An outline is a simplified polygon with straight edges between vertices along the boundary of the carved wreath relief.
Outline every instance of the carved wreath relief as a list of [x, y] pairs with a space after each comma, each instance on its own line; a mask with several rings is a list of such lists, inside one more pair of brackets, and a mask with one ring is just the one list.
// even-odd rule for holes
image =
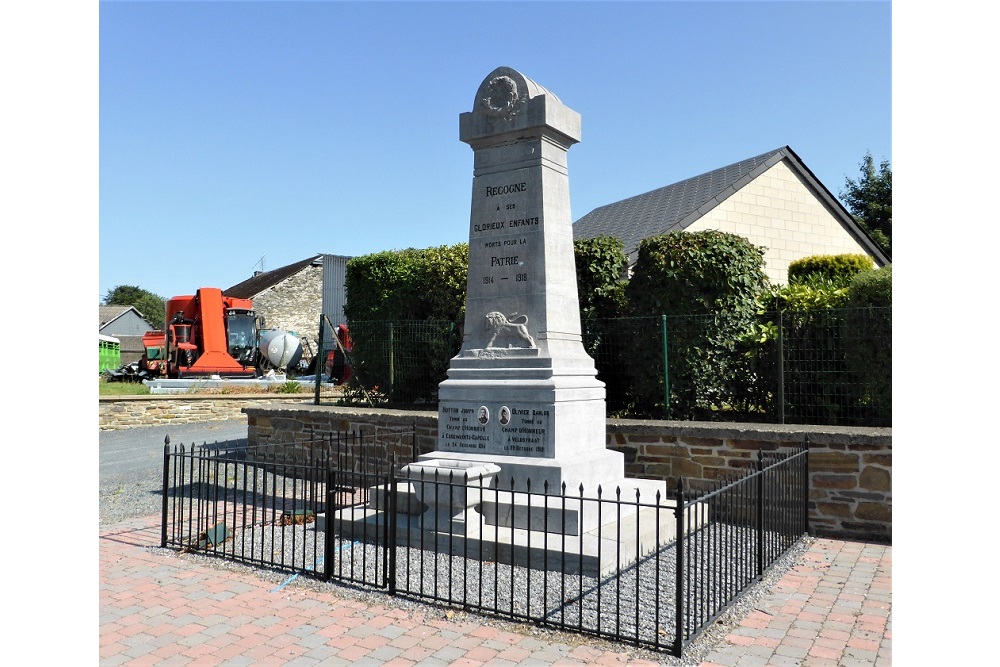
[[506, 120], [511, 120], [518, 112], [524, 100], [520, 98], [517, 83], [509, 76], [499, 76], [490, 80], [485, 94], [481, 101], [487, 114], [500, 117]]
[[[509, 318], [499, 311], [492, 311], [486, 314], [487, 323], [493, 329], [493, 334], [486, 345], [486, 349], [495, 349], [502, 346], [495, 346], [496, 339], [506, 340], [508, 348], [516, 346], [512, 343], [518, 343], [517, 347], [536, 348], [535, 342], [529, 333], [526, 326], [529, 318], [525, 315], [516, 315]], [[526, 347], [520, 343], [527, 343]]]

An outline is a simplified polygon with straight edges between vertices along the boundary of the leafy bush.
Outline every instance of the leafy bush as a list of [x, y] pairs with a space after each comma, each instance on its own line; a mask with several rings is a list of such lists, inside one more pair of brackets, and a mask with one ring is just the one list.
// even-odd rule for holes
[[[625, 293], [635, 316], [668, 315], [667, 338], [671, 419], [700, 419], [712, 411], [731, 408], [738, 404], [745, 410], [746, 393], [736, 389], [746, 383], [747, 366], [736, 342], [754, 323], [763, 298], [768, 294], [769, 285], [764, 269], [764, 250], [740, 236], [716, 231], [683, 232], [648, 238], [640, 243], [638, 260]], [[662, 358], [662, 339], [658, 342], [649, 337], [638, 341], [628, 366], [635, 386], [637, 407], [644, 412], [656, 412], [663, 395], [663, 376], [649, 360]]]
[[[804, 275], [798, 282], [774, 289], [767, 300], [761, 323], [740, 339], [749, 363], [761, 369], [760, 382], [782, 402], [784, 420], [790, 423], [833, 423], [845, 425], [883, 424], [891, 421], [891, 271], [862, 271], [847, 285], [820, 274]], [[778, 351], [783, 374], [780, 390], [777, 375]]]
[[884, 268], [859, 274], [852, 281], [850, 285], [850, 295], [848, 307], [855, 308], [873, 308], [892, 307], [892, 266], [888, 265]]
[[818, 280], [830, 283], [838, 287], [846, 287], [854, 277], [863, 272], [870, 271], [874, 268], [874, 262], [870, 256], [863, 254], [839, 254], [835, 255], [814, 255], [790, 262], [788, 269], [788, 281], [790, 285], [797, 284], [809, 284], [810, 280]]
[[806, 283], [797, 283], [779, 287], [771, 292], [767, 300], [767, 310], [804, 312], [834, 308], [846, 307], [849, 296], [849, 289], [845, 287], [838, 287], [833, 283], [819, 279], [813, 279]]
[[891, 317], [892, 287], [891, 265], [882, 269], [858, 275], [851, 283], [846, 326], [852, 331], [863, 331], [867, 335], [850, 338], [847, 348], [847, 356], [849, 367], [857, 377], [862, 391], [861, 402], [870, 407], [876, 417], [882, 420], [891, 420], [892, 394], [892, 324]]
[[443, 319], [457, 321], [463, 318], [468, 267], [468, 244], [458, 244], [418, 250], [385, 251], [353, 258], [347, 262], [345, 279], [346, 299], [345, 314], [349, 320], [378, 320]]
[[612, 237], [599, 237], [590, 239], [579, 239], [574, 242], [574, 252], [581, 319], [618, 317], [625, 311], [625, 277], [628, 265], [622, 240]]
[[389, 400], [396, 404], [435, 400], [438, 384], [445, 379], [449, 360], [457, 352], [455, 328], [464, 316], [468, 263], [468, 244], [458, 244], [418, 250], [386, 251], [350, 259], [347, 264], [345, 282], [347, 301], [345, 309], [354, 346], [351, 361], [357, 380], [367, 386], [380, 386], [386, 388]]

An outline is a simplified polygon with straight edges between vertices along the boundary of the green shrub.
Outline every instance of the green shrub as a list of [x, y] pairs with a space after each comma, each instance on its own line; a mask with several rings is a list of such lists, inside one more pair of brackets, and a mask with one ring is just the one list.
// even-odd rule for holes
[[589, 239], [579, 239], [574, 242], [574, 252], [581, 319], [619, 317], [625, 310], [625, 277], [628, 265], [622, 240], [612, 237], [600, 237]]
[[[345, 310], [354, 343], [352, 363], [360, 381], [369, 387], [377, 385], [384, 388], [392, 403], [431, 401], [436, 398], [437, 385], [445, 379], [449, 363], [460, 347], [468, 273], [468, 244], [458, 244], [418, 250], [386, 251], [354, 258], [348, 262], [345, 281], [347, 297]], [[628, 264], [620, 240], [605, 237], [574, 242], [581, 310], [585, 318], [597, 316], [612, 317], [624, 311], [624, 284], [621, 279]]]
[[853, 308], [863, 308], [868, 307], [872, 308], [891, 307], [892, 303], [892, 267], [889, 265], [881, 269], [865, 272], [858, 275], [853, 279], [850, 285], [850, 296], [847, 306]]
[[[764, 250], [740, 236], [716, 231], [683, 232], [648, 238], [640, 243], [638, 260], [625, 293], [635, 316], [668, 315], [667, 337], [671, 419], [703, 419], [707, 413], [736, 406], [745, 411], [748, 392], [736, 388], [747, 385], [747, 365], [737, 342], [753, 325], [769, 286], [764, 269]], [[651, 360], [662, 358], [662, 341], [649, 336], [637, 341], [628, 366], [636, 394], [636, 405], [642, 412], [657, 413], [663, 399], [663, 372]]]
[[[833, 423], [845, 425], [883, 424], [891, 420], [891, 269], [859, 272], [848, 285], [839, 285], [828, 277], [816, 274], [806, 276], [798, 282], [774, 289], [755, 336], [745, 336], [741, 342], [747, 347], [746, 355], [752, 364], [777, 358], [779, 335], [783, 374], [781, 383], [784, 419], [790, 423]], [[776, 376], [770, 380], [771, 391], [777, 393], [778, 383]]]
[[347, 262], [345, 282], [347, 301], [345, 310], [354, 346], [350, 362], [359, 381], [367, 387], [381, 386], [392, 403], [409, 403], [435, 400], [438, 384], [445, 379], [449, 360], [456, 352], [460, 337], [454, 333], [464, 315], [465, 298], [468, 269], [468, 244], [382, 252], [354, 258]]
[[846, 322], [848, 329], [853, 332], [865, 332], [864, 336], [850, 337], [846, 352], [849, 367], [858, 379], [861, 389], [861, 402], [872, 410], [874, 417], [883, 421], [891, 421], [892, 393], [892, 323], [891, 319], [892, 287], [891, 265], [882, 269], [859, 274], [851, 283]]
[[870, 271], [874, 268], [874, 262], [870, 256], [863, 254], [839, 254], [835, 255], [814, 255], [790, 262], [788, 269], [788, 284], [808, 284], [812, 281], [828, 282], [838, 287], [846, 287], [854, 277], [863, 272]]
[[776, 288], [769, 297], [767, 303], [767, 310], [805, 312], [824, 309], [845, 307], [849, 298], [849, 289], [845, 287], [837, 287], [834, 283], [817, 280], [806, 283], [796, 283]]
[[413, 248], [397, 251], [386, 251], [353, 258], [347, 262], [345, 280], [346, 299], [345, 314], [349, 320], [379, 320], [444, 319], [458, 321], [463, 317], [468, 266], [468, 244], [458, 244], [418, 250]]

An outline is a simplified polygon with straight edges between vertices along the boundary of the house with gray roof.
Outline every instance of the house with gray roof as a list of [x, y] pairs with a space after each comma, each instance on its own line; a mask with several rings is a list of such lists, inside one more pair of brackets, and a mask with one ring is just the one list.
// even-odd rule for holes
[[99, 334], [115, 337], [134, 335], [140, 336], [154, 328], [134, 306], [126, 305], [99, 305]]
[[99, 305], [99, 334], [116, 338], [120, 341], [122, 364], [138, 361], [144, 351], [142, 340], [142, 335], [154, 328], [134, 306], [126, 305]]
[[716, 230], [740, 235], [765, 249], [765, 272], [773, 283], [786, 284], [788, 263], [808, 256], [850, 253], [870, 255], [878, 268], [892, 261], [856, 223], [851, 215], [787, 145], [760, 155], [658, 189], [597, 208], [576, 221], [573, 226], [574, 239], [614, 236], [622, 241], [631, 267], [637, 261], [639, 244], [645, 238], [680, 231]]

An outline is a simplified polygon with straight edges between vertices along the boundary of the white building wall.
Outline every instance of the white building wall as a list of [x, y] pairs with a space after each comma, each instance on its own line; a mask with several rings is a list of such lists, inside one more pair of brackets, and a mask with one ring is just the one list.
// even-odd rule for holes
[[787, 273], [789, 262], [809, 256], [851, 253], [868, 254], [865, 248], [858, 244], [840, 222], [784, 162], [780, 162], [690, 226], [687, 231], [715, 230], [744, 236], [756, 245], [766, 248], [765, 257], [766, 272], [772, 283], [787, 284]]

